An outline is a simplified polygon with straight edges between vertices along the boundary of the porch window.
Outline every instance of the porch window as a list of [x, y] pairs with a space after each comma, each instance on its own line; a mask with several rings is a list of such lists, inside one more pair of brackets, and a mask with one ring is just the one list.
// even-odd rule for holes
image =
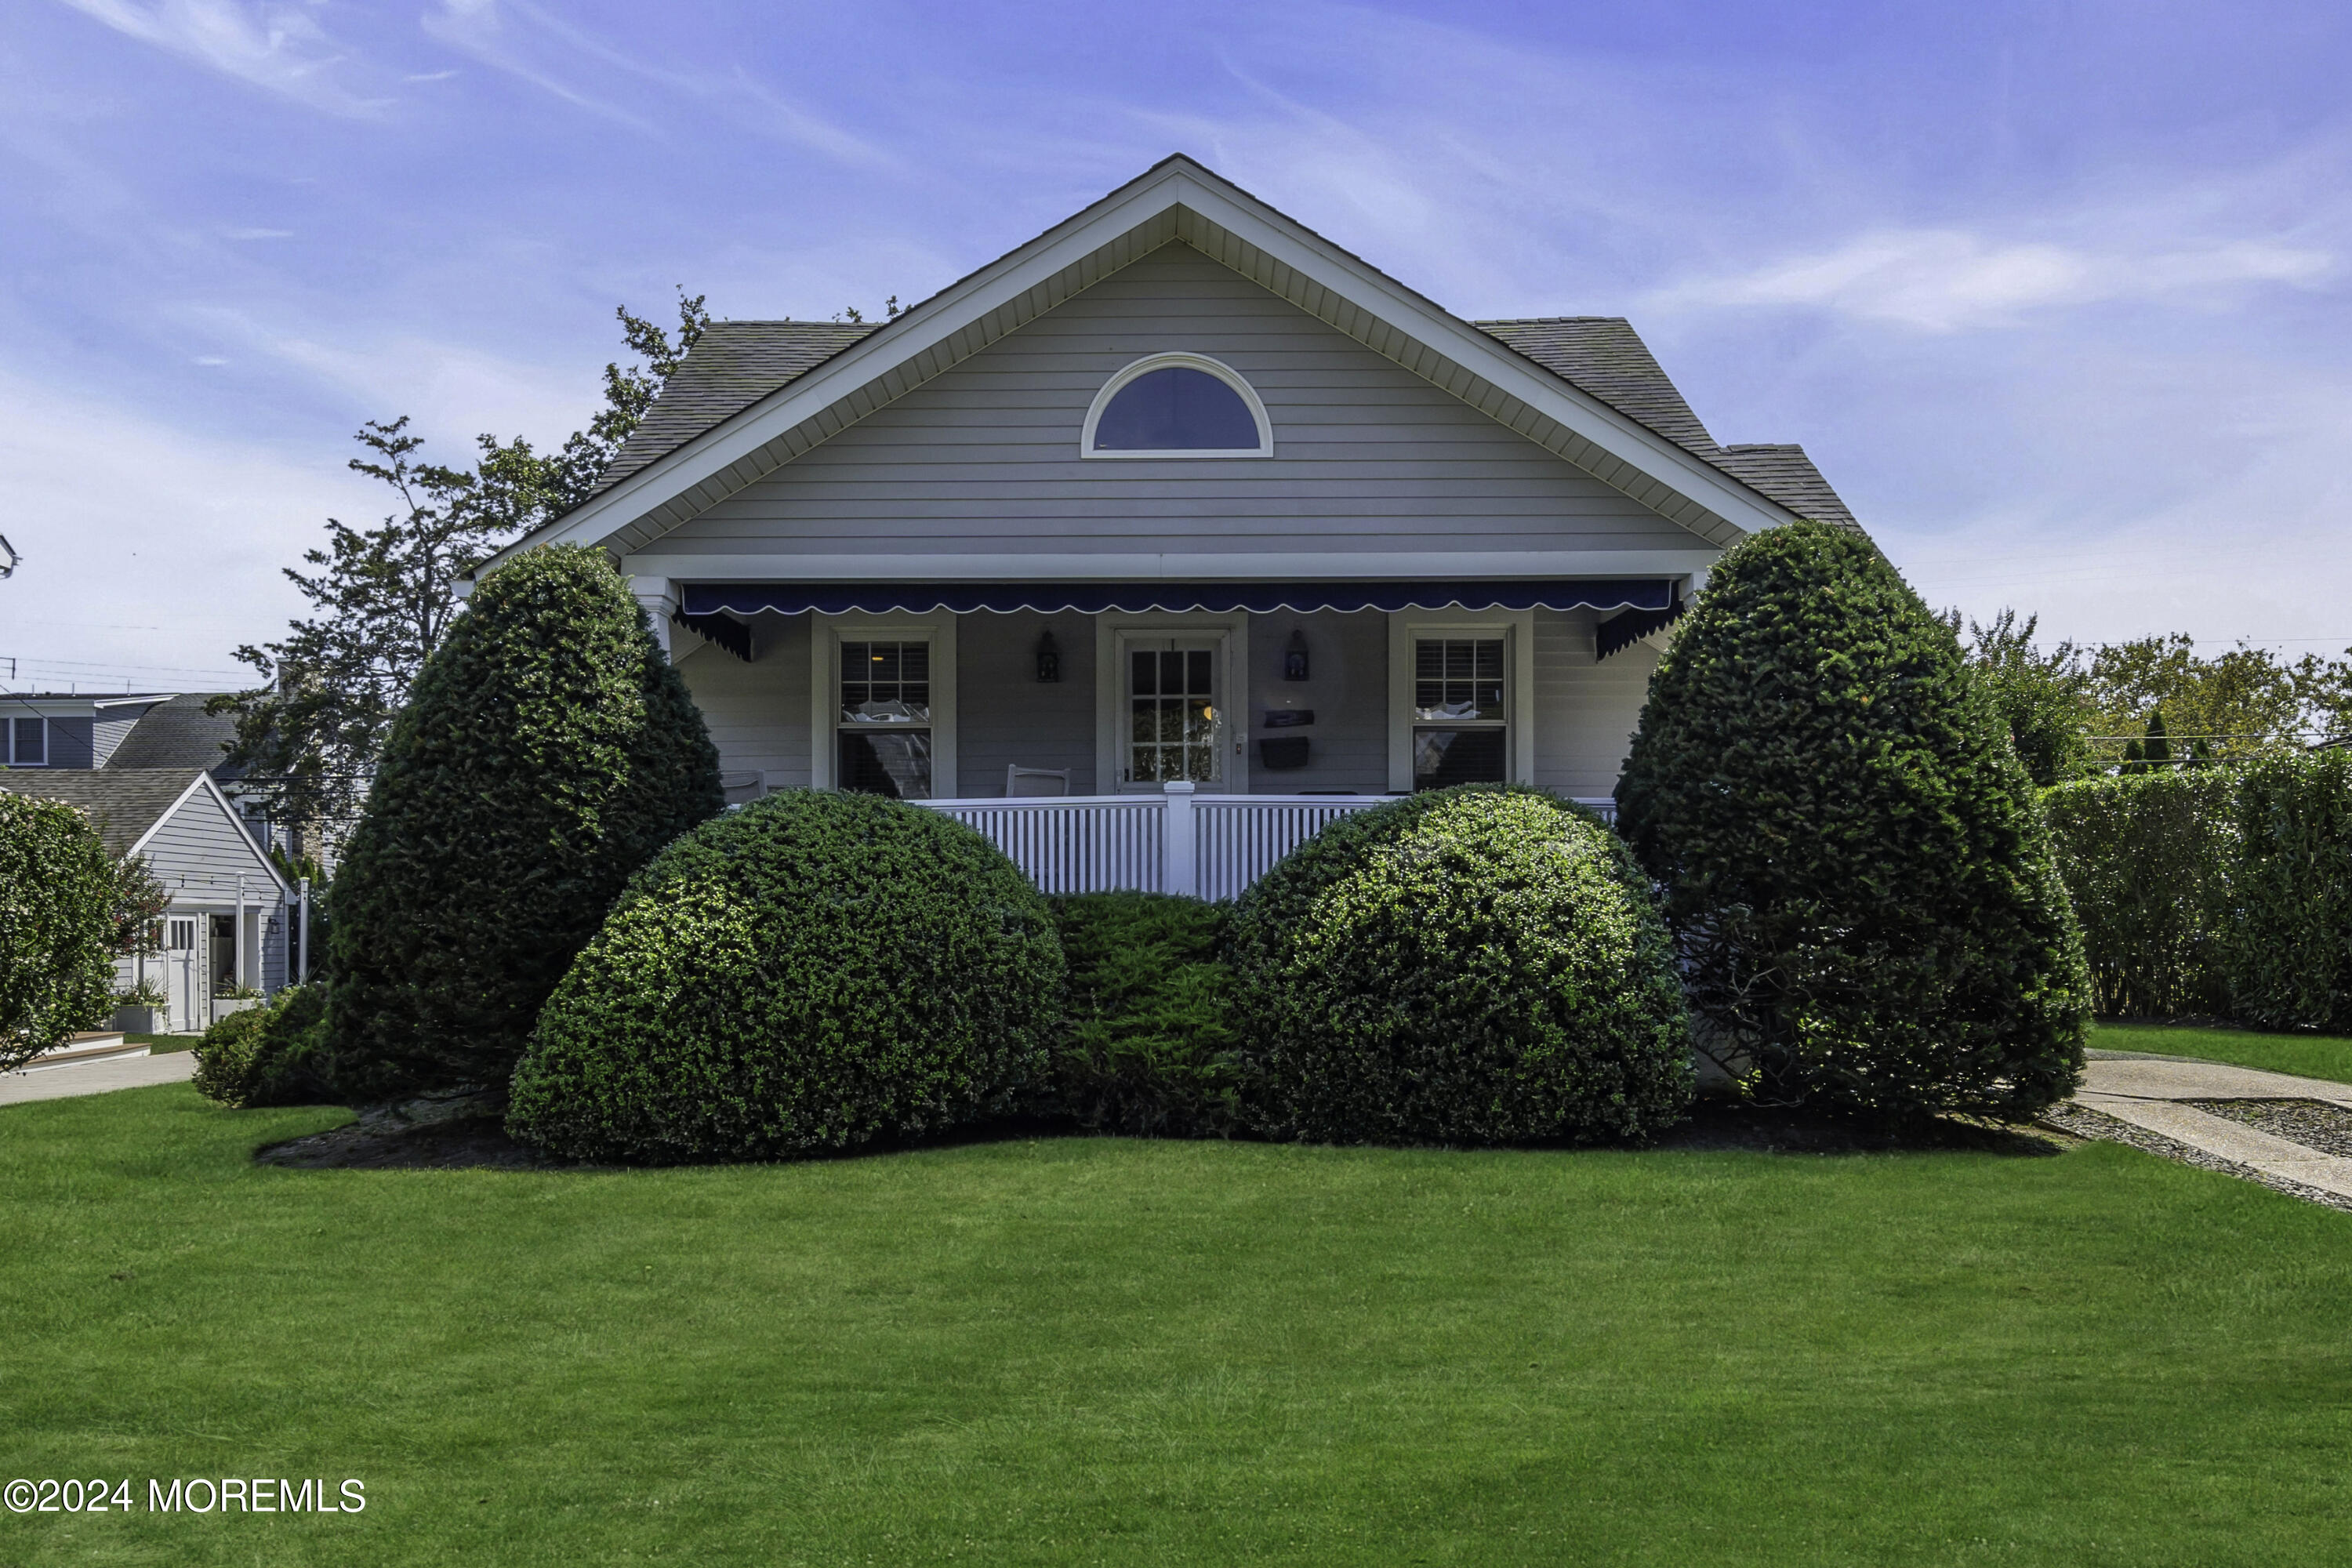
[[1174, 782], [1213, 783], [1219, 778], [1218, 718], [1213, 686], [1216, 652], [1209, 647], [1129, 650], [1129, 783], [1144, 784]]
[[844, 641], [839, 645], [841, 680], [837, 730], [839, 788], [904, 799], [927, 799], [932, 796], [932, 730], [930, 649], [928, 641]]
[[1505, 641], [1498, 637], [1433, 637], [1415, 640], [1412, 750], [1414, 789], [1424, 790], [1467, 783], [1499, 783], [1507, 781], [1509, 754], [1505, 688]]
[[16, 717], [11, 721], [12, 741], [9, 762], [14, 766], [47, 766], [46, 721], [39, 717]]

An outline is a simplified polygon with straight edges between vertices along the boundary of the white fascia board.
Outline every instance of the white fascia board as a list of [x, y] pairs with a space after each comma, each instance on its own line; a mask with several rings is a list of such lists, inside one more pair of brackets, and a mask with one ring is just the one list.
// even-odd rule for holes
[[1018, 582], [1413, 580], [1650, 577], [1703, 574], [1723, 553], [1709, 547], [1686, 550], [1517, 552], [1404, 552], [1166, 553], [766, 554], [640, 554], [625, 558], [625, 573], [665, 577], [679, 583], [770, 582]]
[[919, 303], [914, 310], [841, 352], [778, 391], [631, 475], [566, 518], [553, 531], [528, 536], [491, 557], [476, 574], [494, 568], [526, 549], [547, 543], [599, 543], [669, 497], [740, 461], [887, 370], [944, 345], [991, 310], [1017, 298], [1178, 205], [1164, 195], [1169, 174], [1114, 195], [1006, 257]]
[[0, 693], [0, 716], [58, 718], [95, 717], [98, 710], [128, 705], [151, 706], [168, 700], [168, 695], [116, 695], [109, 699], [85, 695], [50, 696], [37, 699]]
[[744, 459], [887, 371], [941, 347], [989, 314], [1160, 216], [1186, 208], [1454, 360], [1490, 384], [1748, 532], [1793, 520], [1794, 514], [1348, 254], [1184, 160], [1175, 160], [959, 282], [777, 391], [619, 482], [553, 526], [509, 545], [478, 570], [489, 570], [530, 548], [547, 543], [601, 543], [667, 500]]
[[1251, 198], [1245, 207], [1231, 195], [1179, 171], [1182, 205], [1281, 263], [1349, 300], [1626, 463], [1661, 480], [1748, 532], [1795, 520], [1795, 515], [1650, 428], [1555, 374], [1351, 255], [1313, 235]]

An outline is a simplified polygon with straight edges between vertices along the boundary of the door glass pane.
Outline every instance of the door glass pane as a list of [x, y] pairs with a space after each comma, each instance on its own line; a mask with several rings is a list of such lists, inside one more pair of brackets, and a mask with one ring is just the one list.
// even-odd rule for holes
[[1130, 753], [1126, 773], [1130, 784], [1153, 784], [1183, 780], [1207, 784], [1220, 778], [1219, 714], [1213, 689], [1216, 656], [1211, 648], [1131, 649], [1129, 666]]

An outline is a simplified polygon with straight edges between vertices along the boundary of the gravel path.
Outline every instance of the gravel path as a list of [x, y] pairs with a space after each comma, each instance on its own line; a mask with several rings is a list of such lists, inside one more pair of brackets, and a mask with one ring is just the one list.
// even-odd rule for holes
[[2337, 1106], [2306, 1100], [2213, 1100], [2183, 1102], [2207, 1112], [2326, 1153], [2352, 1158], [2352, 1112]]

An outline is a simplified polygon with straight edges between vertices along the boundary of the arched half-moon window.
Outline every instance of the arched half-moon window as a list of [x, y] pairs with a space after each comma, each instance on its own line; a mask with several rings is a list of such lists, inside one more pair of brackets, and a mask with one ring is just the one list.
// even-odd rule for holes
[[1082, 449], [1085, 456], [1104, 458], [1271, 457], [1272, 431], [1263, 405], [1247, 383], [1224, 364], [1204, 356], [1169, 353], [1137, 361], [1110, 379], [1097, 395], [1086, 418]]

